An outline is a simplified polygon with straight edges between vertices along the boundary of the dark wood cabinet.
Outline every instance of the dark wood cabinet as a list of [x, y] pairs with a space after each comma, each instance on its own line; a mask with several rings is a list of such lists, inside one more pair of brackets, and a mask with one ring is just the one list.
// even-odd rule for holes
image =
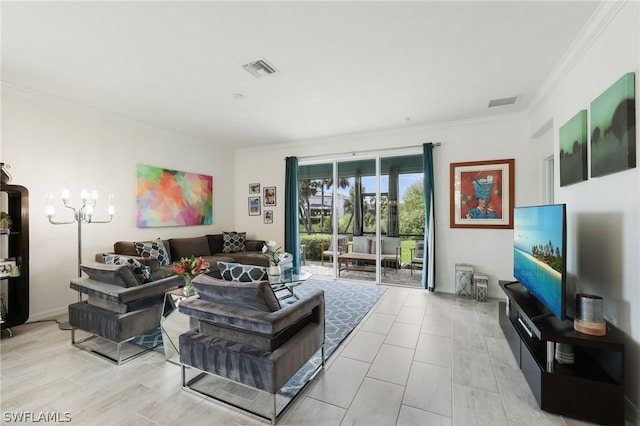
[[[578, 332], [573, 329], [573, 322], [569, 320], [562, 321], [555, 317], [536, 318], [544, 309], [536, 299], [520, 284], [500, 281], [500, 285], [507, 296], [508, 300], [499, 304], [499, 319], [500, 325], [519, 366], [541, 409], [554, 413], [601, 424], [614, 425], [624, 425], [624, 345], [621, 340], [610, 335], [604, 336], [592, 336]], [[574, 364], [561, 364], [555, 360], [555, 346], [558, 342], [572, 345], [574, 352]]]
[[29, 316], [29, 196], [27, 188], [19, 185], [5, 184], [6, 176], [3, 169], [3, 178], [1, 191], [7, 194], [7, 212], [11, 218], [12, 224], [8, 239], [8, 259], [15, 261], [20, 271], [20, 276], [12, 276], [2, 277], [2, 289], [7, 309], [7, 313], [4, 321], [1, 325], [2, 330], [25, 323]]

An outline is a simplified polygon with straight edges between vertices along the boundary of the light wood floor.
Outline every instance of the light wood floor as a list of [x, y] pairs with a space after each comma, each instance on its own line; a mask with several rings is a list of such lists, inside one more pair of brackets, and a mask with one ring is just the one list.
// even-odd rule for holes
[[[324, 372], [320, 374], [279, 423], [283, 425], [577, 425], [583, 423], [541, 411], [516, 365], [498, 324], [497, 301], [481, 302], [401, 287], [390, 287], [383, 298], [331, 357]], [[33, 416], [57, 414], [60, 421], [38, 422], [42, 424], [68, 423], [78, 425], [252, 425], [265, 423], [181, 390], [180, 367], [164, 361], [164, 356], [154, 351], [119, 367], [95, 355], [70, 346], [70, 331], [61, 331], [54, 322], [24, 324], [14, 329], [14, 337], [8, 338], [4, 332], [1, 344], [1, 397], [2, 423], [9, 423], [9, 415], [29, 413]]]

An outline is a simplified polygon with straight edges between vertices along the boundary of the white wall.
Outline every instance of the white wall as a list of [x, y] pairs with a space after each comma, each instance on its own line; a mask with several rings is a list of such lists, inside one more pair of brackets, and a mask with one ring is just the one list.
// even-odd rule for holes
[[[501, 279], [512, 279], [512, 256], [513, 230], [477, 229], [453, 229], [449, 227], [450, 196], [449, 163], [458, 162], [515, 158], [515, 205], [529, 205], [539, 203], [540, 163], [530, 160], [537, 157], [537, 146], [530, 141], [528, 121], [525, 117], [515, 116], [497, 119], [473, 121], [433, 127], [421, 126], [408, 127], [392, 130], [325, 138], [275, 147], [238, 151], [236, 162], [236, 189], [238, 196], [236, 203], [236, 228], [249, 230], [266, 238], [282, 242], [284, 238], [284, 159], [287, 155], [300, 157], [300, 162], [313, 160], [314, 156], [325, 156], [329, 162], [336, 158], [354, 158], [350, 151], [358, 153], [355, 158], [372, 154], [359, 151], [381, 150], [396, 147], [415, 146], [413, 152], [422, 153], [421, 144], [425, 142], [440, 142], [441, 146], [434, 148], [434, 162], [436, 186], [437, 271], [436, 284], [438, 291], [454, 292], [454, 269], [456, 263], [470, 263], [479, 272], [487, 274], [490, 279], [489, 295], [493, 297], [503, 297], [497, 282]], [[261, 218], [248, 216], [246, 212], [247, 199], [240, 194], [248, 194], [248, 183], [257, 182], [278, 188], [278, 204], [275, 209], [274, 225], [264, 225]], [[386, 155], [398, 155], [399, 151], [394, 150]]]
[[[40, 319], [66, 312], [69, 303], [77, 300], [77, 293], [69, 289], [69, 279], [77, 275], [77, 225], [50, 225], [45, 214], [47, 192], [53, 192], [57, 198], [56, 213], [59, 220], [71, 219], [69, 212], [65, 212], [59, 199], [62, 187], [67, 186], [71, 191], [70, 205], [77, 206], [81, 187], [79, 179], [85, 178], [96, 182], [101, 195], [114, 194], [116, 214], [112, 223], [84, 225], [82, 230], [83, 238], [83, 261], [92, 260], [95, 253], [112, 250], [114, 242], [118, 240], [137, 240], [202, 235], [233, 227], [233, 214], [229, 214], [235, 195], [233, 184], [233, 151], [207, 143], [128, 121], [79, 105], [2, 86], [2, 161], [9, 164], [14, 183], [28, 188], [30, 195], [30, 320]], [[214, 206], [212, 226], [171, 227], [138, 229], [135, 222], [136, 210], [135, 196], [136, 168], [137, 163], [214, 176]], [[107, 204], [103, 198], [96, 208], [97, 218], [106, 217]]]
[[[608, 323], [621, 331], [625, 342], [625, 393], [637, 410], [640, 406], [640, 287], [637, 282], [640, 275], [640, 217], [639, 213], [640, 185], [640, 170], [636, 168], [605, 176], [592, 178], [580, 183], [555, 189], [556, 202], [567, 204], [568, 227], [568, 254], [567, 265], [570, 275], [570, 284], [578, 291], [602, 296], [605, 300], [605, 318]], [[543, 123], [552, 118], [554, 123], [554, 138], [553, 153], [559, 153], [558, 129], [580, 110], [589, 108], [591, 102], [627, 72], [636, 72], [636, 99], [638, 95], [640, 37], [639, 28], [640, 2], [628, 2], [617, 13], [566, 75], [551, 96], [532, 119], [532, 123]], [[640, 122], [640, 109], [636, 100], [636, 124]], [[556, 161], [556, 179], [559, 183], [559, 161]], [[636, 125], [636, 145], [640, 140], [639, 133]]]

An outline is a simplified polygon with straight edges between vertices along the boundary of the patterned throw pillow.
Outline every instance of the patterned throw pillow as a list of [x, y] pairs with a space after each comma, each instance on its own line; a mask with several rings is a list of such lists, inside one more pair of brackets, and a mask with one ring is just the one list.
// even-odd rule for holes
[[146, 258], [154, 258], [159, 260], [160, 266], [166, 266], [170, 265], [171, 261], [168, 253], [162, 241], [158, 239], [158, 240], [147, 242], [135, 242], [135, 246], [139, 256]]
[[150, 273], [148, 269], [137, 260], [135, 259], [122, 256], [105, 253], [104, 252], [103, 257], [106, 264], [127, 265], [131, 265], [133, 273], [141, 284], [152, 282], [153, 278]]
[[374, 239], [367, 239], [367, 253], [371, 254], [375, 254], [376, 252], [376, 240]]
[[244, 251], [246, 250], [245, 246], [246, 236], [246, 232], [223, 232], [223, 252], [228, 253], [232, 253]]
[[414, 257], [419, 258], [423, 258], [424, 254], [424, 242], [416, 242], [414, 254]]
[[259, 266], [239, 264], [237, 263], [230, 263], [218, 261], [217, 263], [222, 279], [228, 281], [253, 282], [268, 281], [268, 277], [267, 268]]

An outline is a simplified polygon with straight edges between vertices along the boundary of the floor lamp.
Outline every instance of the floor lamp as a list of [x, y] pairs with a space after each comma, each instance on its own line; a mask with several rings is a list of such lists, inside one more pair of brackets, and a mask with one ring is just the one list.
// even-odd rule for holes
[[[77, 223], [77, 236], [78, 250], [77, 255], [78, 273], [78, 277], [82, 276], [81, 264], [82, 262], [82, 225], [94, 223], [108, 223], [112, 221], [114, 215], [113, 196], [109, 194], [108, 220], [95, 220], [93, 210], [97, 202], [98, 196], [97, 190], [90, 192], [83, 189], [81, 192], [81, 204], [79, 208], [75, 208], [69, 205], [69, 190], [64, 189], [61, 196], [64, 207], [73, 211], [73, 220], [67, 221], [54, 221], [55, 209], [53, 205], [53, 195], [49, 193], [46, 211], [49, 222], [54, 225], [64, 225]], [[59, 329], [70, 331], [71, 327], [68, 321], [59, 325]], [[82, 294], [78, 292], [78, 301], [82, 301]]]

